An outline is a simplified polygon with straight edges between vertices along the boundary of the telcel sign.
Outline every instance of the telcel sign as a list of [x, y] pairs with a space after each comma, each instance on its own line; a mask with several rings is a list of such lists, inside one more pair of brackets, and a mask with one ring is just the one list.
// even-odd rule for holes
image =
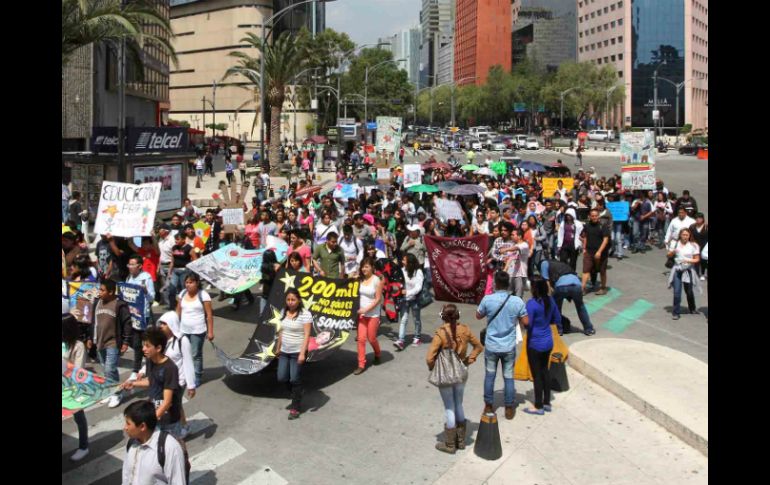
[[[182, 127], [126, 127], [125, 148], [126, 153], [146, 153], [159, 152], [164, 153], [189, 151], [189, 136], [186, 128]], [[91, 147], [93, 153], [117, 153], [118, 145], [117, 128], [111, 127], [93, 127]]]

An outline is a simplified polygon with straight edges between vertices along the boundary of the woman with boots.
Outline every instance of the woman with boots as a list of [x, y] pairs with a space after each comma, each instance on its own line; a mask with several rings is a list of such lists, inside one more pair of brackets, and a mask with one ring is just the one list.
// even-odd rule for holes
[[297, 288], [291, 288], [286, 291], [285, 307], [282, 315], [281, 328], [276, 345], [275, 353], [278, 357], [278, 365], [277, 378], [278, 382], [286, 382], [291, 392], [291, 405], [288, 419], [293, 420], [299, 418], [302, 392], [301, 381], [301, 370], [306, 358], [306, 354], [313, 320], [310, 312], [304, 308]]
[[[429, 370], [433, 369], [438, 353], [445, 348], [453, 348], [464, 365], [469, 365], [476, 361], [477, 356], [484, 350], [483, 345], [466, 324], [457, 324], [461, 314], [454, 304], [446, 304], [439, 315], [444, 324], [436, 330], [430, 349], [427, 354], [427, 362]], [[436, 443], [436, 449], [453, 455], [457, 449], [465, 449], [466, 422], [462, 405], [465, 383], [454, 384], [456, 385], [438, 387], [444, 405], [446, 421], [445, 428], [445, 443]], [[470, 355], [466, 357], [467, 348], [469, 342], [474, 346]]]

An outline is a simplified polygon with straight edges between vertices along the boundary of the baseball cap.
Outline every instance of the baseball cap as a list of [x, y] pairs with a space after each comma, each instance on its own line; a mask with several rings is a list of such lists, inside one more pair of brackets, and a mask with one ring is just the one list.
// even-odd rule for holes
[[407, 229], [409, 232], [416, 231], [420, 231], [421, 229], [421, 228], [418, 224], [407, 225]]

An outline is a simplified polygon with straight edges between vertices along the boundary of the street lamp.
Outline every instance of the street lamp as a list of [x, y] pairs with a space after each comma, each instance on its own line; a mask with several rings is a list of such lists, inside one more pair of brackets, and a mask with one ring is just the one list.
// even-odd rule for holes
[[[653, 105], [653, 117], [657, 110], [657, 95], [658, 91], [657, 82], [657, 74], [658, 70], [661, 66], [666, 64], [666, 60], [662, 60], [655, 68], [652, 76], [654, 87], [653, 85], [654, 90]], [[653, 124], [654, 128], [657, 128], [657, 121], [653, 118]], [[658, 117], [660, 120], [660, 116], [658, 112]]]
[[678, 141], [679, 131], [680, 127], [679, 110], [679, 100], [680, 92], [682, 88], [688, 82], [694, 80], [698, 80], [705, 79], [704, 77], [690, 78], [679, 83], [675, 83], [669, 79], [661, 77], [657, 77], [658, 80], [662, 80], [667, 82], [674, 86], [675, 90], [675, 113], [676, 117], [677, 139], [677, 143]]
[[216, 127], [216, 109], [215, 105], [216, 101], [216, 86], [217, 88], [216, 80], [213, 80], [212, 89], [213, 94], [212, 109], [212, 142], [217, 133], [215, 133]]
[[387, 63], [393, 62], [394, 63], [402, 62], [406, 62], [406, 59], [402, 58], [397, 60], [388, 59], [376, 64], [370, 68], [369, 66], [366, 66], [365, 71], [365, 87], [364, 100], [365, 116], [364, 123], [368, 123], [368, 107], [367, 103], [368, 99], [368, 80], [370, 71], [374, 71], [378, 67]]
[[340, 164], [341, 153], [341, 143], [342, 135], [339, 124], [340, 112], [340, 82], [341, 76], [337, 76], [337, 87], [336, 89], [330, 86], [324, 85], [320, 85], [316, 86], [316, 89], [320, 87], [320, 88], [327, 89], [335, 94], [337, 98], [337, 139], [337, 163], [335, 168], [338, 168]]

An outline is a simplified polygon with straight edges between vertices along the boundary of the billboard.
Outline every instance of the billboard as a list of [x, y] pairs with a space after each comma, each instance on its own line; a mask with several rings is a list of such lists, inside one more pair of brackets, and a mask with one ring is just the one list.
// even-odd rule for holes
[[399, 148], [401, 138], [402, 118], [398, 117], [390, 117], [378, 116], [376, 120], [377, 124], [376, 143], [376, 150], [378, 153], [384, 150], [395, 154]]
[[140, 183], [161, 182], [161, 191], [157, 211], [179, 210], [182, 206], [182, 172], [183, 168], [181, 164], [168, 164], [170, 165], [148, 166], [140, 166], [134, 167], [134, 172], [132, 181]]

